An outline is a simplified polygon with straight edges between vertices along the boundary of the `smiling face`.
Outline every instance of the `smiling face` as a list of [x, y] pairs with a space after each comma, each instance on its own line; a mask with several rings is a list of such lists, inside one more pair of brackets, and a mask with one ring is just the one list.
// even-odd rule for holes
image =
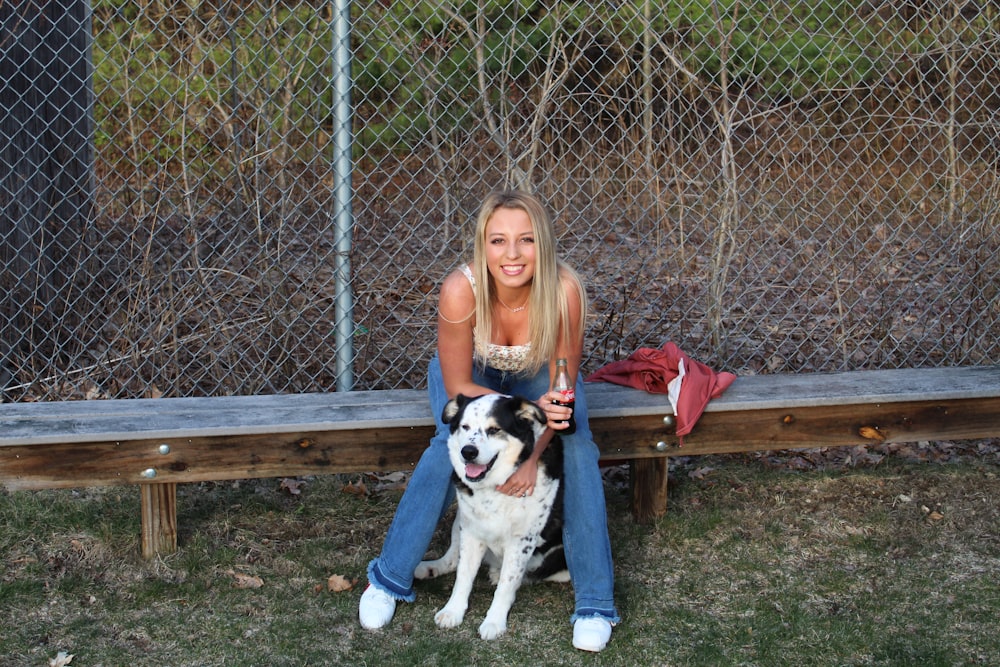
[[486, 225], [485, 234], [485, 257], [488, 269], [499, 291], [507, 295], [522, 293], [524, 288], [529, 287], [534, 276], [536, 251], [535, 244], [535, 233], [528, 213], [521, 209], [500, 207], [495, 210]]

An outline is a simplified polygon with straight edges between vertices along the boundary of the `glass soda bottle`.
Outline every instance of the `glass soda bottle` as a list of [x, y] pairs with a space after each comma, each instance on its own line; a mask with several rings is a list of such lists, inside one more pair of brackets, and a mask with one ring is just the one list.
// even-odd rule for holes
[[[568, 371], [567, 359], [558, 359], [556, 363], [556, 369], [551, 389], [562, 394], [563, 400], [553, 402], [573, 409], [575, 406], [575, 386], [571, 383]], [[558, 431], [558, 433], [571, 434], [575, 432], [576, 428], [575, 415], [571, 414], [566, 422], [570, 425], [565, 429]]]

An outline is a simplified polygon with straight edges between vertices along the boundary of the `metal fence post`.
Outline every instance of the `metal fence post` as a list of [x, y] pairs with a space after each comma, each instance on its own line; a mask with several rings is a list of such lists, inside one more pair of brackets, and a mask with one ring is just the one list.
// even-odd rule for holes
[[336, 249], [334, 255], [335, 266], [336, 324], [336, 374], [338, 391], [350, 391], [353, 387], [353, 341], [354, 329], [350, 258], [353, 231], [352, 196], [352, 163], [351, 55], [350, 0], [335, 0], [333, 40], [334, 172], [335, 183], [334, 196]]

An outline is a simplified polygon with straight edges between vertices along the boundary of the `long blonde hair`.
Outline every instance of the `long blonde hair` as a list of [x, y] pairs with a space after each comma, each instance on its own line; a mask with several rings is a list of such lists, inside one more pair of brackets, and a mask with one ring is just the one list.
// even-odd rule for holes
[[[496, 210], [500, 208], [524, 210], [531, 222], [535, 246], [535, 266], [529, 298], [529, 340], [532, 345], [525, 365], [533, 373], [548, 364], [557, 349], [560, 327], [563, 331], [564, 344], [583, 339], [587, 307], [586, 292], [576, 271], [557, 256], [555, 235], [550, 217], [541, 202], [533, 195], [519, 191], [496, 191], [487, 196], [478, 214], [475, 236], [473, 269], [475, 276], [475, 348], [480, 359], [486, 359], [493, 327], [493, 314], [497, 299], [493, 283], [485, 258], [486, 231], [487, 224]], [[582, 310], [579, 326], [574, 331], [570, 331], [566, 294], [561, 281], [569, 281], [579, 292]]]

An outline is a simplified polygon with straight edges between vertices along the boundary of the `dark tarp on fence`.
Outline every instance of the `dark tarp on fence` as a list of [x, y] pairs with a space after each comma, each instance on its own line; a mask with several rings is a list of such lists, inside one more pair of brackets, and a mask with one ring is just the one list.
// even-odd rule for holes
[[37, 2], [0, 2], [0, 268], [0, 390], [27, 372], [24, 359], [58, 355], [72, 328], [71, 285], [80, 279], [93, 196], [91, 20], [89, 5], [85, 0], [41, 0]]

